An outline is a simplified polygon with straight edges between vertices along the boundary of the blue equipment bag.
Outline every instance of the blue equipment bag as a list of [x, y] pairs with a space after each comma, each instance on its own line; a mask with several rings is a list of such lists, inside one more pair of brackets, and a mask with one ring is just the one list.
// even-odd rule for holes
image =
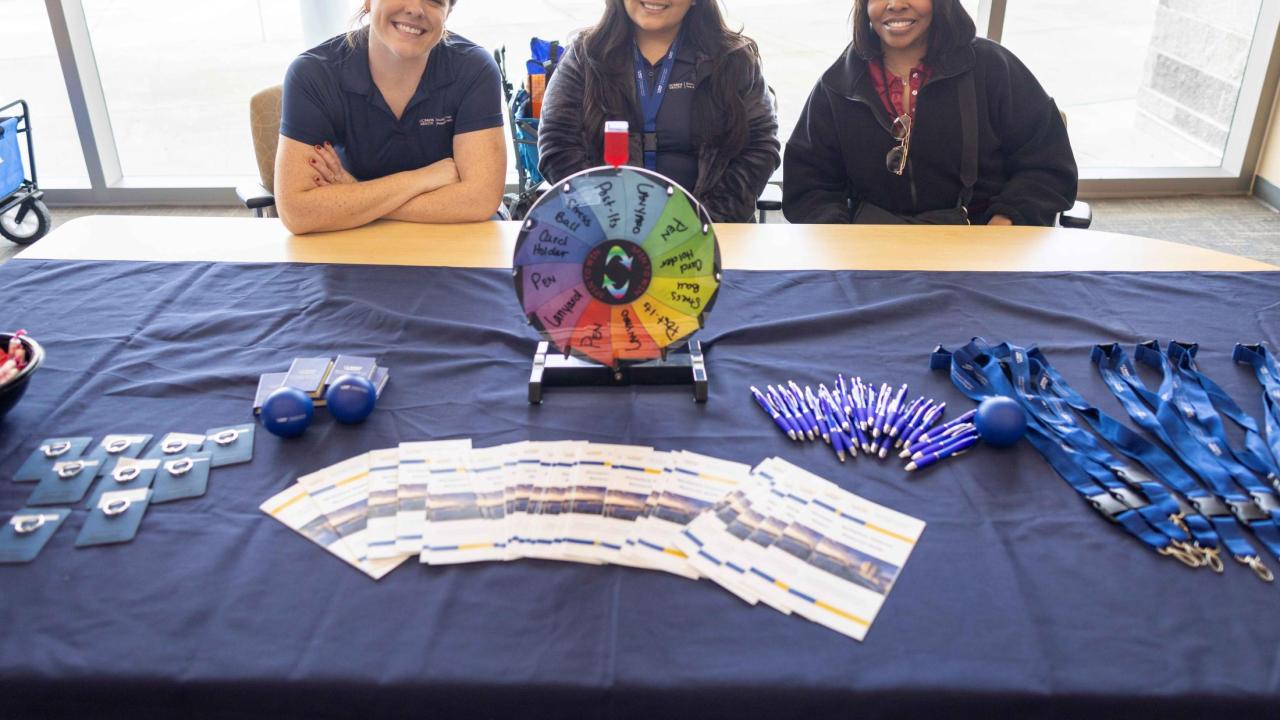
[[538, 169], [537, 129], [539, 124], [539, 120], [530, 116], [530, 96], [527, 90], [522, 87], [516, 93], [512, 100], [511, 115], [515, 122], [515, 133], [520, 140], [525, 141], [516, 146], [517, 161], [529, 176], [531, 185], [535, 186], [542, 182], [543, 178]]
[[[528, 89], [522, 87], [511, 100], [511, 115], [515, 122], [515, 132], [518, 139], [523, 141], [516, 146], [517, 160], [525, 171], [533, 187], [540, 184], [544, 179], [538, 169], [537, 131], [539, 119], [531, 116], [531, 97]], [[531, 58], [526, 62], [526, 70], [531, 75], [546, 75], [548, 80], [563, 57], [565, 49], [558, 41], [549, 41], [534, 37], [530, 43]]]
[[563, 57], [565, 49], [558, 41], [549, 41], [534, 37], [530, 43], [530, 47], [532, 58], [526, 62], [528, 74], [545, 74], [550, 75], [554, 73], [555, 68]]
[[0, 122], [0, 201], [13, 193], [24, 183], [24, 175], [22, 159], [19, 148], [17, 127], [19, 118], [11, 117]]

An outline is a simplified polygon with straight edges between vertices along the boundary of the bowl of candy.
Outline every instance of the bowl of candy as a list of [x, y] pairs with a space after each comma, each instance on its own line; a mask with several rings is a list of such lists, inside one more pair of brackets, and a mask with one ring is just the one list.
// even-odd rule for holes
[[41, 364], [44, 358], [44, 349], [22, 331], [14, 333], [0, 333], [0, 420], [19, 401], [25, 392], [31, 377]]

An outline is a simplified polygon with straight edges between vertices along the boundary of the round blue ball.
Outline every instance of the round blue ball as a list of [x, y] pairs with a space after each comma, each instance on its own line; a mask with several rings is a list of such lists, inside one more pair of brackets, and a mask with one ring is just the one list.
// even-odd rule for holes
[[325, 395], [326, 403], [332, 416], [340, 422], [351, 424], [363, 422], [374, 410], [377, 398], [376, 386], [367, 377], [355, 375], [343, 375], [332, 381]]
[[263, 404], [261, 411], [262, 424], [271, 433], [284, 438], [291, 438], [299, 436], [308, 428], [314, 413], [314, 403], [308, 395], [297, 388], [281, 386], [268, 395]]
[[1024, 436], [1026, 428], [1026, 413], [1016, 400], [1006, 397], [993, 397], [984, 400], [979, 404], [974, 422], [980, 437], [984, 443], [996, 447], [1008, 447], [1013, 445]]

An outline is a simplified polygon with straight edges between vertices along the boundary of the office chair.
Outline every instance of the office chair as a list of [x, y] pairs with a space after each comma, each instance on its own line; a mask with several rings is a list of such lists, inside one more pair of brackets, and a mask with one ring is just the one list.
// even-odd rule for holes
[[[280, 121], [282, 110], [282, 85], [274, 85], [259, 92], [250, 99], [250, 128], [254, 146], [255, 157], [258, 165], [260, 182], [241, 185], [236, 188], [237, 195], [246, 208], [253, 211], [256, 217], [277, 217], [274, 194], [274, 166], [278, 143]], [[500, 208], [494, 219], [511, 220], [505, 208]]]
[[282, 85], [274, 85], [259, 92], [250, 99], [250, 128], [254, 146], [254, 151], [259, 171], [260, 183], [237, 186], [236, 193], [247, 209], [252, 210], [257, 217], [275, 217], [275, 201], [273, 193], [274, 167], [278, 139], [282, 97]]
[[775, 184], [771, 181], [764, 189], [758, 199], [756, 205], [758, 217], [757, 222], [762, 224], [767, 222], [767, 217], [769, 212], [781, 212], [783, 203], [782, 201], [783, 197], [781, 184]]
[[[771, 179], [758, 198], [756, 203], [757, 215], [757, 222], [761, 224], [767, 223], [768, 212], [781, 212], [783, 205], [783, 195], [780, 181], [775, 185]], [[780, 112], [777, 94], [771, 84], [767, 88], [776, 113]]]
[[[1058, 225], [1065, 228], [1082, 229], [1088, 229], [1092, 221], [1092, 209], [1088, 203], [1077, 200], [1071, 209], [1060, 213], [1058, 219]], [[1067, 126], [1067, 116], [1065, 111], [1059, 111], [1064, 125]]]
[[1087, 202], [1081, 201], [1076, 201], [1074, 205], [1070, 210], [1060, 213], [1058, 223], [1061, 227], [1077, 229], [1087, 229], [1091, 226], [1092, 218], [1092, 212], [1091, 207]]

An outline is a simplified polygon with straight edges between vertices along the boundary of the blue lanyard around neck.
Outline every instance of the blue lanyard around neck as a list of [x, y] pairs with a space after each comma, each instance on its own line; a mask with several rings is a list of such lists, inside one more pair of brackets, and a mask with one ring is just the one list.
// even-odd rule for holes
[[645, 168], [657, 172], [657, 119], [667, 92], [677, 53], [681, 44], [683, 33], [682, 28], [661, 63], [655, 85], [650, 89], [646, 76], [649, 65], [641, 53], [638, 44], [633, 44], [634, 61], [637, 92], [643, 117], [643, 128], [644, 136], [643, 147]]
[[1250, 345], [1238, 344], [1235, 348], [1233, 356], [1236, 362], [1251, 365], [1263, 389], [1263, 402], [1267, 443], [1271, 451], [1274, 462], [1280, 466], [1280, 370], [1266, 347], [1262, 345]]

